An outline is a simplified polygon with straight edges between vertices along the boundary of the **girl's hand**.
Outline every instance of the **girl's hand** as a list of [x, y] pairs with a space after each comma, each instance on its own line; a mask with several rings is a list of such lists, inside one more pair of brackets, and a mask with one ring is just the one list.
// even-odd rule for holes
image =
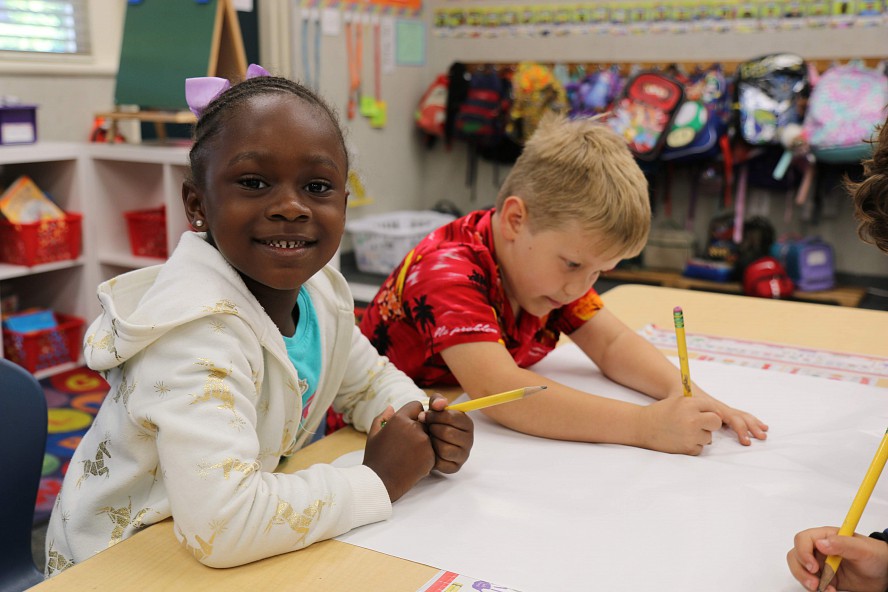
[[423, 424], [418, 421], [419, 414], [424, 411], [420, 402], [410, 402], [392, 414], [389, 408], [374, 419], [368, 437], [363, 462], [379, 476], [386, 488], [392, 503], [398, 499], [434, 468], [437, 459], [429, 437]]
[[429, 410], [419, 420], [424, 421], [435, 453], [436, 460], [434, 469], [443, 473], [454, 473], [458, 471], [468, 458], [473, 442], [473, 435], [474, 427], [472, 419], [465, 413], [460, 411], [448, 411], [444, 410], [448, 402], [442, 395], [435, 393], [430, 396]]
[[395, 413], [393, 407], [389, 405], [380, 415], [376, 417], [372, 423], [368, 432], [368, 438], [374, 436], [391, 418]]
[[838, 529], [834, 527], [820, 527], [804, 530], [795, 535], [794, 546], [787, 554], [787, 563], [792, 574], [807, 590], [817, 590], [823, 564], [827, 555], [837, 555], [843, 557], [832, 583], [825, 590], [834, 592], [838, 589], [862, 592], [883, 592], [888, 586], [888, 543], [858, 534], [849, 537], [837, 535]]
[[814, 544], [815, 538], [821, 538], [828, 535], [837, 533], [838, 528], [830, 527], [814, 528], [802, 531], [796, 534], [793, 547], [787, 554], [787, 563], [790, 571], [794, 578], [808, 590], [818, 590], [820, 570], [825, 557], [816, 551]]

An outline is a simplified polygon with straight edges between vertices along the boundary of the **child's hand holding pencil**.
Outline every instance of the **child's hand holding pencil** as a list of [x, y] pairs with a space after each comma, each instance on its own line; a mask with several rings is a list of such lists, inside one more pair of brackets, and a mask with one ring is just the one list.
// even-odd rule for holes
[[419, 421], [425, 421], [436, 457], [435, 470], [444, 473], [455, 473], [467, 459], [473, 443], [473, 422], [466, 412], [513, 401], [546, 389], [545, 385], [539, 387], [528, 387], [453, 404], [449, 404], [444, 396], [436, 393], [430, 396], [429, 410], [419, 416]]
[[409, 491], [419, 481], [430, 473], [437, 461], [436, 455], [423, 423], [419, 421], [420, 414], [424, 412], [422, 403], [414, 401], [404, 405], [395, 412], [390, 405], [382, 414], [375, 418], [368, 434], [362, 464], [373, 470], [382, 482], [392, 503]]
[[472, 420], [466, 413], [450, 409], [446, 398], [442, 394], [435, 393], [430, 396], [429, 408], [419, 420], [424, 421], [435, 455], [435, 462], [434, 469], [442, 473], [456, 473], [468, 458], [473, 442], [474, 425]]
[[[796, 534], [793, 548], [787, 553], [787, 562], [794, 577], [808, 589], [820, 592], [833, 592], [838, 589], [859, 592], [871, 590], [880, 592], [888, 588], [888, 547], [880, 540], [869, 539], [854, 532], [875, 486], [888, 460], [888, 430], [886, 430], [848, 512], [840, 528], [826, 527], [809, 529]], [[819, 581], [815, 576], [819, 570], [820, 576]], [[820, 561], [826, 556], [821, 568]]]
[[[749, 413], [738, 410], [715, 400], [703, 393], [703, 396], [707, 398], [713, 403], [714, 407], [707, 406], [706, 410], [712, 411], [718, 414], [722, 422], [736, 433], [741, 444], [747, 446], [751, 444], [750, 435], [760, 440], [764, 440], [767, 436], [768, 426]], [[693, 385], [690, 375], [683, 309], [679, 305], [673, 308], [673, 316], [679, 360], [682, 391], [684, 397], [693, 397]]]
[[822, 588], [826, 592], [834, 592], [838, 589], [857, 591], [868, 590], [883, 591], [888, 589], [888, 545], [883, 541], [856, 533], [851, 536], [838, 535], [839, 528], [826, 526], [807, 529], [796, 534], [793, 547], [787, 554], [787, 561], [791, 574], [807, 590], [815, 591], [819, 589], [819, 584], [821, 568], [827, 556], [839, 556], [843, 558], [830, 584]]
[[456, 473], [467, 460], [474, 441], [474, 423], [466, 412], [516, 400], [543, 390], [545, 386], [518, 389], [451, 405], [445, 397], [438, 393], [431, 394], [427, 410], [418, 402], [408, 403], [396, 412], [390, 406], [375, 419], [369, 431], [363, 464], [374, 470], [385, 486], [393, 503], [433, 469], [445, 473]]

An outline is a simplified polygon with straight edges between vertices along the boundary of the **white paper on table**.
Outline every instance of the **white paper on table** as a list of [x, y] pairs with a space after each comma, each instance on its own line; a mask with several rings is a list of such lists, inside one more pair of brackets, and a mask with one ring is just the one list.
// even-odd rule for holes
[[[888, 401], [880, 390], [854, 384], [691, 360], [691, 374], [696, 383], [723, 402], [756, 415], [770, 427], [768, 440], [741, 447], [732, 431], [722, 429], [700, 457], [672, 455], [625, 446], [554, 441], [513, 432], [474, 412], [475, 442], [468, 462], [457, 475], [427, 477], [395, 504], [391, 520], [368, 525], [341, 536], [339, 540], [431, 566], [476, 576], [527, 592], [608, 591], [800, 591], [784, 561], [796, 531], [815, 526], [841, 524], [888, 424]], [[650, 399], [606, 380], [575, 345], [560, 346], [533, 370], [587, 392], [647, 404]], [[882, 481], [876, 487], [856, 531], [866, 534], [888, 527], [888, 486]]]

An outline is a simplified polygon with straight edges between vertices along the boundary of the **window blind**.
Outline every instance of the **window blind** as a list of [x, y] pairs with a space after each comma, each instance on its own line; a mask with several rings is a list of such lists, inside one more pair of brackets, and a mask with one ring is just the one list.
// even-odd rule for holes
[[0, 58], [4, 52], [21, 52], [41, 54], [63, 54], [86, 55], [91, 54], [87, 0], [0, 0]]

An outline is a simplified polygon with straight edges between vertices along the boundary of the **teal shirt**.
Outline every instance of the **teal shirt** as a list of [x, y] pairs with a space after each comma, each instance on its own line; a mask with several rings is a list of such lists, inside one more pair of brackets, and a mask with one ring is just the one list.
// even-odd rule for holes
[[[316, 312], [306, 288], [301, 287], [297, 299], [297, 306], [299, 314], [295, 334], [291, 337], [284, 336], [284, 342], [287, 350], [288, 356], [295, 368], [299, 377], [298, 389], [302, 398], [302, 415], [301, 426], [308, 414], [312, 400], [317, 389], [322, 360], [321, 355], [321, 337]], [[324, 421], [318, 429], [318, 434], [323, 435], [324, 429]]]

